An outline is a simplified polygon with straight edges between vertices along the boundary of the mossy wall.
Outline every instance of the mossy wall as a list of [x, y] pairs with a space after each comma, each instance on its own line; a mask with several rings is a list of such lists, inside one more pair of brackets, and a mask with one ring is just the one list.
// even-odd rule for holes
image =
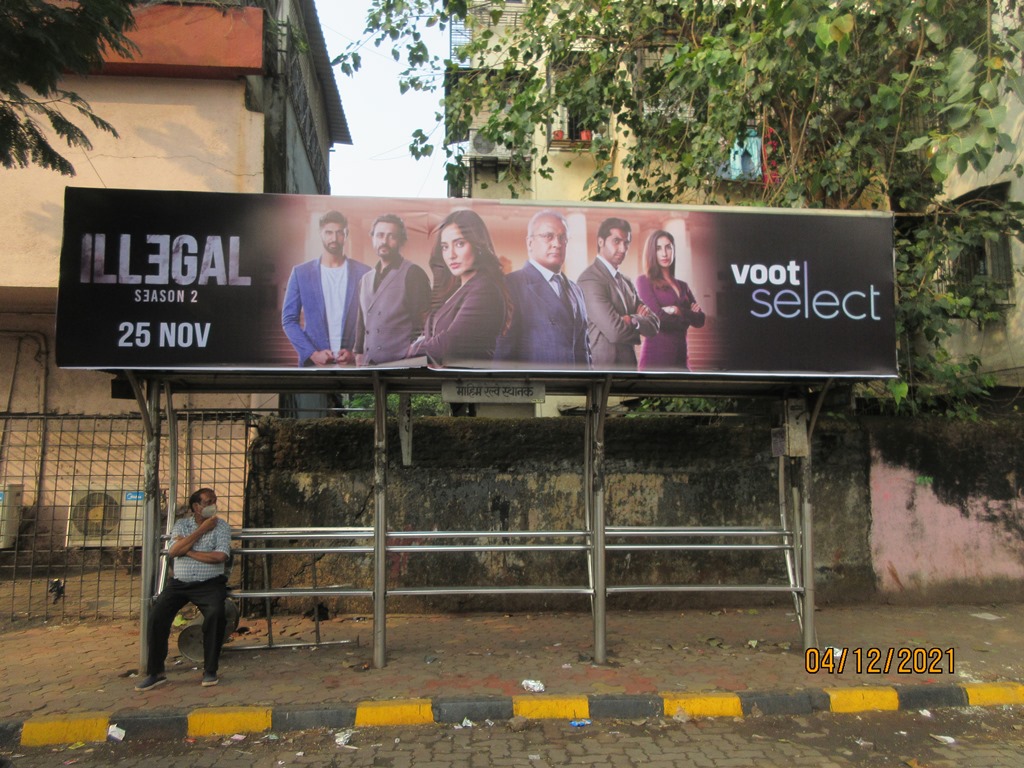
[[[581, 530], [584, 526], [584, 421], [579, 418], [511, 420], [423, 418], [413, 424], [413, 466], [403, 467], [396, 424], [389, 424], [387, 507], [390, 531], [452, 530]], [[609, 419], [606, 429], [606, 504], [608, 525], [775, 526], [779, 522], [777, 460], [771, 457], [768, 421], [709, 424], [683, 418]], [[309, 421], [267, 420], [252, 446], [246, 524], [251, 527], [372, 526], [372, 424], [362, 420], [329, 419]], [[814, 448], [815, 561], [819, 574], [819, 601], [863, 600], [875, 593], [870, 553], [867, 434], [857, 426], [833, 425], [818, 431]], [[582, 553], [412, 553], [391, 553], [387, 565], [389, 586], [526, 585], [587, 585], [587, 562]], [[608, 584], [719, 583], [786, 583], [784, 563], [780, 553], [608, 552]], [[373, 573], [370, 555], [275, 556], [271, 575], [275, 587], [310, 585], [315, 563], [317, 583], [369, 587]], [[389, 598], [389, 611], [587, 608], [589, 599], [578, 596], [489, 596]], [[767, 595], [711, 593], [622, 594], [609, 599], [614, 607], [652, 607], [765, 602]], [[367, 600], [324, 601], [331, 610], [369, 610]], [[263, 581], [250, 565], [247, 579]]]
[[[1017, 599], [1024, 576], [1024, 515], [1020, 503], [1020, 478], [1024, 477], [1024, 420], [1008, 417], [973, 424], [943, 419], [824, 421], [816, 429], [813, 445], [814, 563], [819, 602]], [[423, 418], [414, 423], [412, 467], [403, 467], [396, 424], [389, 424], [388, 507], [389, 531], [563, 531], [584, 529], [584, 422], [578, 418], [511, 420]], [[608, 525], [771, 526], [779, 522], [777, 461], [771, 457], [768, 421], [727, 420], [714, 425], [680, 417], [609, 419], [606, 430], [606, 504]], [[246, 516], [248, 526], [372, 526], [372, 424], [364, 420], [332, 419], [315, 421], [267, 420], [252, 446]], [[388, 587], [587, 585], [586, 557], [577, 552], [432, 553], [390, 553], [387, 563]], [[751, 552], [671, 552], [608, 552], [608, 584], [785, 583], [782, 557]], [[370, 555], [275, 556], [271, 581], [277, 587], [340, 584], [369, 588], [373, 572]], [[579, 595], [391, 597], [391, 611], [588, 608], [588, 599]], [[765, 602], [789, 597], [708, 592], [617, 595], [609, 599], [613, 607], [662, 607]], [[325, 601], [331, 610], [368, 611], [368, 600]], [[247, 579], [262, 583], [250, 561]], [[390, 544], [430, 544], [394, 538]], [[306, 610], [314, 601], [289, 606]]]

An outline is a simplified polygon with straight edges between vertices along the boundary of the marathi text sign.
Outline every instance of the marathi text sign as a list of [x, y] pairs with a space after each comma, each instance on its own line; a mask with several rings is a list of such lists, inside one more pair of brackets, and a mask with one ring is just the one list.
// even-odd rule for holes
[[632, 371], [654, 375], [689, 375], [890, 377], [896, 374], [892, 221], [890, 215], [655, 205], [527, 204], [517, 201], [381, 199], [84, 189], [67, 190], [57, 320], [57, 360], [61, 366], [110, 369], [275, 370], [323, 368], [338, 372], [422, 366], [499, 372]]
[[539, 403], [545, 400], [546, 388], [544, 384], [536, 382], [495, 380], [465, 381], [447, 381], [442, 383], [442, 399], [447, 402], [464, 403]]

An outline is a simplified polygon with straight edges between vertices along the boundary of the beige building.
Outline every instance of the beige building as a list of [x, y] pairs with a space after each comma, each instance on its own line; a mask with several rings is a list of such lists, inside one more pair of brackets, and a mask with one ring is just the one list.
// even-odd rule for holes
[[[86, 77], [69, 77], [60, 85], [86, 99], [95, 113], [113, 125], [120, 138], [86, 127], [92, 149], [68, 149], [55, 138], [54, 145], [75, 166], [73, 179], [37, 168], [0, 171], [0, 232], [0, 422], [0, 584], [12, 573], [14, 614], [40, 615], [37, 579], [18, 579], [25, 566], [73, 558], [82, 569], [98, 567], [104, 580], [111, 560], [137, 559], [141, 533], [143, 438], [138, 406], [111, 373], [60, 369], [54, 363], [54, 327], [66, 186], [245, 193], [329, 194], [328, 156], [333, 144], [352, 142], [313, 0], [211, 1], [207, 3], [148, 3], [136, 8], [136, 28], [128, 34], [139, 50], [129, 61], [111, 54], [100, 71]], [[174, 397], [175, 408], [191, 413], [180, 428], [178, 451], [165, 451], [161, 471], [164, 510], [199, 484], [215, 484], [233, 521], [240, 523], [250, 416], [238, 417], [254, 407], [276, 407], [274, 396], [180, 394]], [[180, 461], [181, 488], [167, 489], [167, 465], [175, 452]], [[80, 602], [79, 616], [104, 606]], [[73, 589], [69, 578], [66, 603], [70, 607]]]
[[135, 410], [134, 401], [111, 400], [109, 374], [58, 370], [53, 363], [53, 332], [65, 186], [257, 193], [329, 193], [328, 154], [333, 143], [352, 143], [312, 0], [292, 0], [259, 7], [238, 3], [183, 4], [169, 2], [138, 8], [136, 29], [130, 35], [140, 50], [131, 61], [111, 56], [102, 71], [88, 77], [69, 77], [63, 86], [87, 99], [95, 112], [114, 126], [120, 137], [90, 130], [91, 150], [63, 150], [78, 174], [72, 178], [36, 168], [3, 171], [0, 260], [0, 391], [6, 411], [92, 413]]

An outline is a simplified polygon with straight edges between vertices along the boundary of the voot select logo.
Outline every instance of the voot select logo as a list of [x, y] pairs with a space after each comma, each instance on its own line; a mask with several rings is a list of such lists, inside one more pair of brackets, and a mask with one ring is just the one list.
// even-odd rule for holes
[[786, 264], [730, 264], [733, 279], [738, 286], [755, 286], [750, 295], [753, 306], [749, 313], [756, 318], [805, 319], [816, 318], [826, 320], [841, 318], [857, 321], [881, 321], [876, 301], [882, 294], [872, 283], [864, 290], [851, 290], [845, 293], [813, 287], [808, 263], [791, 260]]

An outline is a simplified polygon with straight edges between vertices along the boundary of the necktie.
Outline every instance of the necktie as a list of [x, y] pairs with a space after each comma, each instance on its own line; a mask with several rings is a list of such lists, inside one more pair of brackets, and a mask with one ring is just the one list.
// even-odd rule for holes
[[556, 273], [551, 279], [556, 288], [556, 292], [561, 299], [563, 304], [572, 316], [574, 314], [573, 307], [568, 281], [562, 273]]
[[624, 309], [628, 314], [632, 311], [630, 298], [632, 294], [628, 282], [621, 272], [617, 272], [615, 278], [616, 284], [621, 297]]

